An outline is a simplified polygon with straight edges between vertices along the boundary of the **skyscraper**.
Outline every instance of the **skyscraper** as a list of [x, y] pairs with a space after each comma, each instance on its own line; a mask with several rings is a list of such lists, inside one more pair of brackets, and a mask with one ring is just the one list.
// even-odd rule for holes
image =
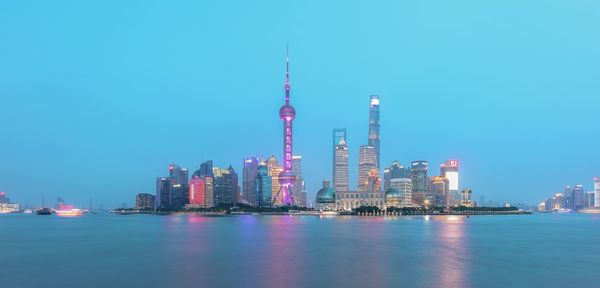
[[448, 160], [444, 162], [446, 163], [440, 165], [440, 175], [449, 180], [448, 181], [448, 193], [447, 206], [457, 206], [460, 204], [459, 193], [459, 183], [458, 164], [458, 160]]
[[272, 178], [269, 174], [267, 163], [261, 162], [257, 168], [257, 174], [254, 183], [255, 187], [254, 194], [256, 198], [255, 201], [258, 207], [271, 207], [272, 197]]
[[600, 177], [595, 177], [594, 180], [594, 189], [595, 197], [594, 206], [596, 207], [600, 207]]
[[406, 167], [402, 165], [396, 160], [392, 162], [391, 166], [388, 167], [384, 169], [384, 191], [387, 191], [390, 187], [390, 183], [391, 179], [406, 178], [410, 178], [410, 171], [406, 169]]
[[190, 200], [190, 204], [192, 207], [209, 208], [214, 206], [213, 179], [213, 162], [209, 160], [201, 164], [199, 169], [195, 171], [191, 177], [189, 186], [190, 194], [189, 196]]
[[336, 130], [334, 130], [334, 141], [338, 141], [334, 147], [333, 175], [333, 184], [335, 190], [341, 192], [349, 191], [349, 162], [348, 147], [345, 139], [345, 129], [343, 129], [343, 137], [336, 137]]
[[472, 207], [472, 205], [473, 207], [471, 198], [472, 196], [472, 190], [466, 188], [462, 190], [461, 197], [461, 206]]
[[227, 169], [217, 167], [213, 167], [213, 199], [214, 205], [225, 204], [232, 204], [236, 202], [237, 197], [236, 195], [238, 190], [237, 183], [237, 175], [231, 166]]
[[584, 208], [584, 195], [585, 193], [583, 185], [575, 185], [572, 195], [573, 195], [573, 208], [574, 210], [578, 210]]
[[429, 194], [428, 187], [428, 178], [427, 173], [428, 169], [428, 165], [427, 161], [421, 160], [411, 162], [411, 176], [413, 193], [412, 198], [413, 204], [422, 206], [429, 203], [433, 203], [433, 197]]
[[169, 177], [158, 177], [156, 180], [156, 210], [171, 210], [171, 185], [175, 184], [175, 180]]
[[450, 198], [449, 195], [449, 180], [442, 176], [435, 176], [430, 179], [428, 190], [429, 189], [429, 194], [434, 196], [434, 205], [440, 207], [446, 207], [450, 206], [449, 203]]
[[154, 209], [155, 207], [155, 199], [156, 199], [155, 195], [150, 194], [146, 193], [138, 193], [136, 196], [136, 209]]
[[256, 199], [254, 195], [255, 186], [254, 182], [256, 178], [258, 166], [260, 162], [259, 157], [248, 157], [244, 159], [242, 175], [243, 179], [242, 188], [242, 198], [252, 205], [258, 205], [255, 201]]
[[178, 184], [187, 184], [188, 182], [188, 169], [186, 168], [182, 168], [174, 163], [170, 163], [172, 164], [169, 164], [169, 177], [175, 180], [177, 185]]
[[367, 191], [367, 179], [370, 169], [377, 169], [376, 156], [375, 147], [367, 145], [362, 145], [359, 149], [359, 159], [358, 176], [358, 180], [357, 191]]
[[279, 198], [277, 202], [276, 201], [277, 195], [281, 189], [281, 186], [278, 180], [279, 175], [283, 170], [283, 168], [279, 166], [277, 159], [273, 156], [272, 156], [268, 158], [266, 163], [268, 168], [268, 175], [271, 176], [272, 182], [271, 188], [272, 190], [272, 195], [271, 204], [275, 206], [282, 205], [282, 202]]
[[292, 169], [292, 134], [292, 123], [296, 114], [295, 110], [290, 103], [290, 95], [291, 85], [289, 79], [289, 60], [286, 55], [286, 81], [284, 86], [285, 90], [285, 104], [280, 108], [279, 113], [280, 119], [284, 121], [283, 130], [283, 170], [278, 177], [278, 181], [280, 185], [280, 189], [277, 194], [273, 202], [277, 205], [295, 205], [293, 196], [291, 192], [291, 188], [296, 182], [296, 176]]
[[368, 145], [374, 147], [376, 159], [375, 160], [375, 164], [378, 170], [381, 166], [380, 165], [380, 113], [379, 104], [380, 104], [378, 95], [370, 95], [369, 116], [369, 134]]
[[296, 205], [305, 207], [306, 205], [305, 188], [302, 171], [302, 166], [301, 162], [302, 158], [301, 156], [292, 156], [292, 169], [296, 176], [296, 181], [295, 185], [291, 187], [293, 197]]

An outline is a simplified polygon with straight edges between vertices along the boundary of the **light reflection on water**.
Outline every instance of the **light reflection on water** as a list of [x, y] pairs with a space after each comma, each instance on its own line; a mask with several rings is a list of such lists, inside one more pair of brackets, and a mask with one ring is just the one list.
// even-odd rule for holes
[[[539, 284], [541, 278], [546, 287], [585, 286], [600, 280], [599, 273], [589, 273], [589, 267], [600, 267], [600, 249], [596, 249], [600, 236], [599, 217], [595, 215], [547, 215], [482, 217], [442, 216], [321, 217], [307, 216], [240, 216], [206, 217], [195, 215], [154, 216], [146, 215], [121, 216], [111, 215], [93, 215], [68, 220], [28, 215], [0, 216], [2, 287], [42, 287], [55, 280], [56, 275], [63, 277], [67, 286], [94, 287], [120, 287], [126, 285], [133, 287], [436, 287], [524, 287]], [[551, 271], [567, 271], [571, 277], [565, 278]], [[547, 253], [568, 250], [568, 254]], [[43, 263], [32, 259], [49, 259]], [[52, 261], [60, 258], [74, 261]]]

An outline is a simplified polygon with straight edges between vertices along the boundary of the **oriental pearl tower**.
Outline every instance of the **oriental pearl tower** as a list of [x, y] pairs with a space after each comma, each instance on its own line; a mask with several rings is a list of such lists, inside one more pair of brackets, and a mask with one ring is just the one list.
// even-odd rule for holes
[[280, 108], [279, 113], [280, 118], [283, 122], [283, 171], [279, 174], [278, 181], [280, 185], [280, 189], [273, 200], [274, 205], [281, 203], [284, 205], [295, 205], [294, 197], [291, 192], [291, 187], [296, 183], [296, 176], [292, 169], [292, 121], [294, 120], [296, 112], [292, 105], [290, 105], [290, 91], [291, 87], [289, 79], [289, 59], [286, 50], [286, 76], [285, 87], [285, 104]]

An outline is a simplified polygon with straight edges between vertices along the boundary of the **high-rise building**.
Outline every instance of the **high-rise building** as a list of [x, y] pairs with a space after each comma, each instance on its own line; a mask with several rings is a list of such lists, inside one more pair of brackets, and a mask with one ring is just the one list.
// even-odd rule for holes
[[594, 192], [595, 194], [594, 207], [600, 207], [600, 177], [595, 177], [594, 180]]
[[402, 165], [401, 165], [397, 160], [392, 162], [392, 164], [388, 167], [384, 169], [384, 190], [387, 191], [390, 187], [390, 183], [391, 179], [404, 178], [410, 178], [410, 172], [406, 167]]
[[[212, 161], [207, 161], [201, 165], [200, 169], [196, 170], [192, 175], [189, 184], [189, 203], [190, 207], [195, 208], [210, 208], [214, 206], [214, 196], [213, 189], [214, 191], [213, 180]], [[210, 170], [206, 169], [210, 168]]]
[[472, 207], [472, 205], [473, 207], [471, 198], [472, 196], [472, 190], [466, 188], [462, 190], [461, 197], [461, 206]]
[[171, 210], [171, 186], [175, 184], [175, 180], [169, 177], [158, 177], [156, 181], [156, 210]]
[[583, 185], [575, 185], [572, 192], [573, 205], [573, 209], [576, 210], [583, 209], [584, 207], [584, 195], [585, 193]]
[[401, 201], [400, 206], [403, 207], [412, 206], [412, 180], [409, 178], [394, 178], [390, 179], [390, 185], [389, 189], [394, 189], [398, 191], [400, 193], [401, 197]]
[[236, 203], [238, 190], [237, 179], [237, 175], [231, 166], [227, 169], [217, 167], [213, 167], [213, 201], [214, 205], [225, 204], [232, 204]]
[[448, 160], [444, 162], [446, 163], [440, 165], [440, 176], [444, 177], [444, 178], [448, 179], [448, 193], [447, 206], [457, 206], [460, 204], [459, 193], [459, 183], [458, 164], [458, 160]]
[[279, 183], [278, 179], [279, 175], [283, 170], [283, 169], [278, 163], [277, 159], [273, 156], [272, 156], [268, 158], [266, 163], [268, 168], [268, 175], [271, 176], [272, 180], [272, 186], [271, 184], [272, 192], [272, 196], [271, 202], [273, 206], [281, 206], [283, 202], [278, 199], [276, 201], [277, 195], [281, 189], [280, 183]]
[[335, 190], [339, 192], [349, 191], [349, 154], [348, 147], [346, 142], [346, 138], [345, 129], [343, 129], [343, 136], [336, 135], [336, 130], [341, 130], [337, 128], [334, 132], [334, 141], [339, 139], [337, 143], [335, 144], [334, 149], [333, 174], [333, 185]]
[[5, 192], [0, 192], [0, 202], [1, 204], [10, 203], [10, 199], [7, 197]]
[[574, 206], [573, 195], [573, 190], [571, 186], [565, 186], [565, 187], [562, 194], [561, 195], [561, 208], [568, 209], [574, 209], [575, 205]]
[[584, 195], [584, 208], [593, 208], [595, 204], [595, 195], [594, 191], [589, 191], [591, 192], [586, 192]]
[[272, 178], [269, 174], [268, 167], [267, 163], [261, 162], [257, 168], [257, 174], [254, 181], [255, 187], [254, 194], [256, 198], [253, 202], [256, 202], [258, 207], [271, 207], [272, 197]]
[[369, 171], [367, 178], [367, 187], [366, 192], [371, 193], [381, 192], [381, 182], [379, 174], [379, 171], [374, 168]]
[[296, 205], [304, 207], [306, 206], [306, 197], [305, 184], [303, 179], [302, 168], [302, 160], [301, 156], [292, 156], [292, 169], [296, 176], [296, 183], [291, 187], [291, 191]]
[[242, 188], [242, 198], [252, 205], [257, 206], [255, 205], [259, 205], [255, 202], [256, 198], [254, 194], [255, 184], [254, 182], [256, 178], [258, 166], [260, 162], [259, 157], [248, 157], [244, 159], [242, 175], [243, 179]]
[[174, 163], [170, 163], [172, 164], [169, 164], [169, 177], [176, 180], [176, 184], [187, 184], [188, 182], [188, 169], [186, 168], [182, 168]]
[[428, 165], [427, 161], [421, 160], [411, 162], [411, 173], [412, 187], [413, 191], [412, 198], [413, 204], [420, 206], [431, 204], [434, 202], [433, 196], [429, 194], [428, 187]]
[[283, 162], [282, 172], [278, 176], [278, 180], [280, 187], [280, 189], [275, 196], [273, 202], [276, 205], [294, 205], [295, 201], [291, 189], [296, 184], [296, 176], [292, 168], [293, 142], [292, 140], [293, 130], [292, 124], [296, 114], [294, 107], [290, 103], [290, 95], [291, 85], [289, 79], [289, 60], [286, 55], [286, 79], [284, 87], [285, 89], [285, 104], [280, 108], [279, 113], [280, 118], [283, 122]]
[[146, 193], [138, 193], [136, 196], [136, 209], [154, 209], [155, 207], [155, 199], [156, 199], [155, 195], [150, 194]]
[[358, 176], [358, 180], [357, 191], [367, 191], [367, 179], [369, 172], [373, 169], [377, 169], [376, 156], [375, 147], [367, 145], [361, 145], [359, 151], [359, 159]]
[[430, 194], [434, 197], [433, 205], [440, 207], [449, 207], [449, 199], [450, 201], [449, 192], [449, 180], [442, 176], [433, 176], [430, 180], [428, 189]]
[[380, 103], [378, 95], [370, 95], [369, 116], [369, 138], [368, 145], [374, 147], [375, 153], [375, 164], [378, 170], [380, 167], [380, 125], [380, 109], [379, 107]]
[[187, 204], [189, 199], [188, 192], [189, 192], [188, 188], [188, 184], [180, 184], [176, 183], [178, 184], [172, 184], [170, 188], [170, 193], [171, 201], [170, 205], [172, 210], [177, 210], [181, 209]]

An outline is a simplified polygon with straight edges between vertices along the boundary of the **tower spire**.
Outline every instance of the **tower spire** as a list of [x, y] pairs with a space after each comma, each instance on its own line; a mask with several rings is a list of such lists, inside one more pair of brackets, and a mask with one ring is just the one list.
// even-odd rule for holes
[[285, 97], [285, 103], [288, 104], [289, 104], [290, 95], [290, 91], [291, 87], [289, 79], [289, 46], [286, 46], [286, 73], [285, 92], [286, 92]]

